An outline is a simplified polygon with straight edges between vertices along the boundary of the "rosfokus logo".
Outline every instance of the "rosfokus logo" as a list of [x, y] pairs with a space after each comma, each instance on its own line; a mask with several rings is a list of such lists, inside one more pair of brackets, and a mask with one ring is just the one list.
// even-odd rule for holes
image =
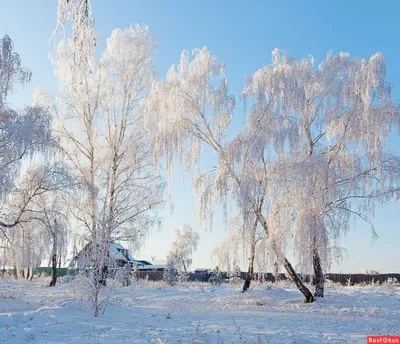
[[392, 344], [396, 344], [396, 343], [400, 344], [400, 336], [368, 336], [367, 339], [367, 343], [377, 343]]

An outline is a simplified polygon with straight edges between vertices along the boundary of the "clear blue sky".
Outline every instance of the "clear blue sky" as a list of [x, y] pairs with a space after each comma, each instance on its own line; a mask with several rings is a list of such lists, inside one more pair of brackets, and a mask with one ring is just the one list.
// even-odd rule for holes
[[[207, 46], [213, 54], [226, 63], [231, 92], [238, 97], [242, 89], [244, 77], [270, 62], [270, 53], [276, 47], [284, 49], [291, 55], [302, 57], [312, 54], [319, 63], [330, 49], [335, 53], [346, 50], [353, 56], [369, 57], [376, 52], [383, 52], [387, 63], [387, 79], [392, 83], [394, 99], [400, 99], [400, 31], [399, 24], [400, 2], [395, 0], [391, 1], [356, 0], [352, 1], [210, 1], [127, 1], [118, 0], [108, 1], [93, 0], [93, 7], [97, 29], [102, 41], [99, 48], [104, 48], [104, 42], [114, 28], [126, 28], [135, 23], [144, 23], [149, 26], [153, 35], [160, 38], [155, 63], [159, 77], [163, 78], [171, 64], [178, 63], [181, 51]], [[32, 83], [11, 97], [14, 106], [22, 106], [28, 103], [36, 86], [41, 86], [55, 93], [57, 87], [50, 62], [47, 57], [50, 48], [49, 41], [56, 19], [56, 0], [14, 1], [0, 0], [0, 35], [8, 34], [14, 42], [16, 51], [20, 54], [24, 66], [33, 71]], [[377, 241], [372, 242], [368, 226], [357, 222], [343, 240], [343, 246], [348, 250], [348, 259], [339, 266], [333, 266], [332, 271], [357, 272], [364, 268], [377, 270], [381, 272], [400, 272], [400, 203], [379, 209], [373, 221], [380, 236]], [[180, 224], [188, 223], [200, 232], [200, 246], [194, 257], [193, 267], [206, 267], [215, 265], [210, 258], [211, 249], [224, 235], [223, 217], [217, 216], [213, 233], [205, 232], [192, 218], [193, 200], [189, 180], [184, 187], [178, 180], [173, 186], [174, 213], [164, 212], [165, 221], [160, 232], [153, 232], [146, 246], [140, 253], [140, 258], [147, 259], [154, 255], [158, 259], [164, 259], [169, 250], [173, 232]], [[243, 104], [238, 101], [231, 133], [235, 132], [243, 123]]]

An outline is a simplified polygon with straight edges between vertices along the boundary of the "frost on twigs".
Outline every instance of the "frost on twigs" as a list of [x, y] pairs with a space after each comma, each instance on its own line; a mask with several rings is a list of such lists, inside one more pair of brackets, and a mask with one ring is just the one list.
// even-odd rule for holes
[[197, 248], [199, 240], [199, 234], [192, 229], [189, 225], [183, 225], [175, 231], [171, 250], [170, 255], [170, 259], [174, 259], [174, 264], [176, 269], [181, 272], [181, 271], [188, 272], [190, 268], [192, 261], [192, 254]]
[[172, 286], [176, 284], [178, 281], [178, 272], [176, 268], [175, 267], [175, 263], [173, 257], [169, 257], [166, 264], [164, 272], [163, 279], [166, 283]]
[[198, 170], [200, 161], [200, 154], [204, 143], [218, 151], [224, 139], [226, 129], [230, 122], [235, 103], [233, 96], [228, 94], [228, 83], [225, 73], [225, 66], [205, 48], [193, 50], [192, 59], [187, 51], [182, 52], [181, 59], [178, 66], [173, 65], [167, 74], [166, 79], [153, 83], [148, 103], [148, 110], [146, 118], [146, 126], [151, 138], [151, 146], [158, 164], [163, 157], [165, 160], [169, 181], [171, 181], [173, 160], [178, 159], [183, 174], [192, 169]]
[[96, 45], [95, 37], [94, 24], [95, 23], [91, 7], [91, 0], [58, 0], [57, 15], [57, 23], [52, 38], [53, 40], [58, 35], [66, 36], [66, 30], [71, 29], [71, 39], [78, 41], [81, 37], [89, 35], [93, 38], [93, 44]]
[[72, 203], [73, 216], [78, 222], [88, 245], [92, 247], [90, 264], [93, 268], [93, 301], [96, 315], [98, 311], [98, 295], [106, 278], [107, 263], [106, 259], [110, 244], [115, 240], [129, 243], [131, 248], [138, 248], [147, 237], [150, 228], [159, 226], [160, 222], [158, 211], [164, 204], [163, 198], [164, 186], [162, 179], [155, 171], [147, 138], [144, 134], [144, 115], [146, 111], [148, 93], [155, 76], [153, 62], [156, 40], [149, 32], [148, 27], [136, 25], [125, 30], [115, 29], [107, 40], [106, 48], [100, 57], [96, 51], [97, 41], [89, 0], [71, 0], [67, 2], [60, 0], [58, 12], [58, 32], [65, 26], [70, 35], [61, 39], [51, 57], [59, 84], [59, 93], [57, 99], [57, 121], [54, 127], [58, 144], [79, 183], [80, 191]]
[[[169, 181], [171, 181], [173, 162], [177, 159], [182, 174], [194, 169], [193, 188], [197, 202], [197, 214], [201, 222], [209, 222], [211, 227], [215, 208], [222, 204], [226, 216], [228, 198], [242, 218], [246, 233], [251, 233], [252, 224], [257, 220], [265, 235], [246, 236], [242, 238], [260, 238], [260, 245], [278, 265], [286, 265], [295, 276], [295, 271], [285, 257], [287, 248], [292, 246], [301, 270], [309, 270], [314, 261], [314, 272], [323, 279], [321, 264], [327, 266], [332, 259], [340, 259], [339, 239], [349, 228], [351, 218], [359, 218], [369, 223], [376, 204], [386, 202], [398, 194], [400, 189], [399, 158], [388, 152], [385, 145], [392, 130], [399, 127], [398, 108], [391, 99], [391, 90], [385, 79], [385, 64], [382, 54], [375, 54], [368, 60], [350, 57], [348, 53], [330, 54], [317, 67], [313, 57], [302, 59], [289, 57], [277, 48], [272, 54], [272, 63], [260, 69], [247, 79], [243, 94], [249, 112], [245, 128], [230, 142], [225, 142], [224, 136], [233, 110], [234, 100], [228, 93], [224, 66], [204, 48], [195, 51], [191, 60], [185, 51], [178, 66], [172, 66], [165, 80], [154, 83], [150, 94], [145, 126], [150, 136], [150, 146], [155, 155], [157, 164], [165, 163]], [[211, 171], [200, 171], [200, 156], [204, 146], [212, 148], [218, 160]]]
[[[399, 128], [399, 117], [398, 108], [391, 99], [391, 90], [385, 79], [385, 64], [382, 54], [375, 54], [368, 60], [350, 57], [349, 53], [329, 54], [316, 68], [313, 57], [302, 59], [288, 57], [285, 53], [276, 49], [272, 54], [272, 63], [259, 70], [249, 78], [243, 92], [250, 111], [246, 135], [251, 142], [254, 152], [267, 152], [259, 156], [259, 160], [268, 159], [264, 174], [269, 177], [264, 201], [272, 206], [268, 218], [268, 226], [271, 240], [283, 244], [290, 240], [303, 268], [309, 268], [315, 248], [326, 264], [332, 246], [337, 246], [340, 235], [348, 230], [352, 216], [369, 222], [377, 202], [385, 202], [398, 193], [400, 182], [398, 171], [399, 158], [385, 150], [385, 145], [392, 130]], [[255, 168], [253, 175], [260, 172]]]
[[[18, 54], [13, 51], [13, 42], [7, 35], [0, 40], [0, 139], [2, 148], [0, 154], [0, 202], [6, 202], [8, 197], [15, 187], [16, 178], [20, 171], [22, 158], [31, 157], [36, 153], [47, 151], [52, 145], [53, 141], [50, 131], [51, 117], [45, 108], [39, 104], [35, 103], [20, 111], [12, 110], [7, 103], [7, 96], [13, 91], [18, 83], [24, 84], [30, 81], [31, 76], [31, 72], [21, 66], [21, 60]], [[0, 227], [7, 227], [2, 216], [0, 218]], [[18, 223], [18, 219], [12, 219], [14, 223], [8, 227], [14, 227]]]

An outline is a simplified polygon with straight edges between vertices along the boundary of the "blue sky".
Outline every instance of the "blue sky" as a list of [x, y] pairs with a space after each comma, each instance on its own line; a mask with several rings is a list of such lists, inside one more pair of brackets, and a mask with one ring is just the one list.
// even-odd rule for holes
[[[181, 51], [207, 46], [213, 54], [226, 63], [231, 92], [238, 98], [243, 86], [244, 76], [253, 73], [271, 60], [270, 53], [276, 47], [286, 50], [291, 55], [302, 57], [312, 54], [319, 63], [330, 49], [335, 53], [346, 51], [352, 55], [368, 58], [375, 52], [381, 52], [385, 55], [387, 66], [387, 80], [393, 84], [393, 97], [400, 100], [400, 54], [398, 14], [400, 10], [400, 2], [394, 0], [381, 2], [369, 0], [363, 1], [213, 1], [131, 1], [123, 0], [105, 1], [93, 0], [93, 7], [97, 28], [102, 42], [98, 49], [104, 48], [105, 40], [114, 28], [126, 28], [135, 23], [143, 23], [150, 26], [151, 33], [159, 39], [158, 49], [155, 61], [158, 77], [163, 78], [171, 64], [178, 63]], [[56, 0], [8, 1], [2, 0], [0, 4], [0, 35], [8, 34], [15, 43], [15, 50], [20, 54], [24, 66], [33, 71], [32, 83], [10, 97], [10, 101], [17, 107], [28, 104], [35, 87], [39, 85], [53, 92], [57, 91], [57, 84], [47, 55], [50, 49], [49, 40], [56, 21]], [[377, 209], [373, 222], [380, 238], [372, 243], [368, 225], [357, 222], [343, 240], [343, 247], [347, 248], [348, 258], [340, 266], [334, 265], [331, 271], [358, 272], [362, 269], [373, 269], [383, 272], [400, 272], [400, 203]], [[172, 216], [167, 210], [163, 213], [165, 220], [160, 232], [153, 231], [139, 258], [148, 259], [152, 256], [163, 260], [169, 249], [174, 229], [184, 223], [192, 225], [200, 234], [199, 250], [194, 255], [193, 267], [210, 267], [216, 264], [210, 259], [210, 253], [215, 244], [225, 235], [221, 216], [217, 216], [213, 232], [206, 232], [192, 219], [193, 201], [189, 180], [184, 186], [177, 180], [173, 186], [172, 200], [176, 206]], [[243, 124], [243, 104], [238, 100], [230, 133], [237, 131]]]

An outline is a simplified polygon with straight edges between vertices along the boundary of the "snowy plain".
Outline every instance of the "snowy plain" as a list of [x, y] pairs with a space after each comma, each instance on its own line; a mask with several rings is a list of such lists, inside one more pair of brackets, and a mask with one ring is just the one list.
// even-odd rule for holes
[[0, 278], [0, 343], [183, 343], [326, 343], [366, 343], [366, 335], [400, 335], [400, 287], [388, 285], [374, 286], [327, 286], [326, 297], [312, 304], [304, 304], [300, 293], [289, 283], [282, 283], [276, 286], [269, 284], [254, 284], [247, 293], [240, 293], [241, 284], [226, 284], [219, 286], [201, 283], [188, 283], [171, 287], [161, 282], [139, 281], [128, 287], [119, 287], [116, 283], [104, 314], [95, 318], [89, 303], [85, 299], [87, 293], [79, 281], [58, 284], [54, 289], [46, 286], [47, 280], [17, 281]]

